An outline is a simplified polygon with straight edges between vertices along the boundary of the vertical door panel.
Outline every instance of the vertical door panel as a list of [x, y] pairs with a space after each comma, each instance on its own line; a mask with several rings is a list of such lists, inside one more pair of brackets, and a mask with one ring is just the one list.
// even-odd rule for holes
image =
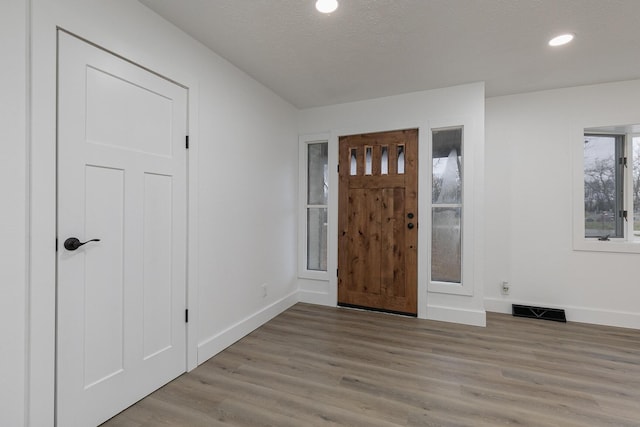
[[172, 249], [173, 245], [172, 236], [172, 180], [170, 176], [151, 174], [146, 173], [144, 179], [144, 244], [143, 248], [144, 270], [144, 303], [143, 336], [144, 350], [143, 355], [145, 359], [153, 356], [172, 346], [171, 316], [172, 312]]
[[406, 296], [405, 281], [405, 269], [401, 267], [404, 259], [405, 236], [403, 231], [404, 227], [404, 189], [400, 188], [382, 189], [382, 206], [383, 210], [382, 219], [382, 228], [381, 232], [382, 240], [381, 272], [382, 290], [385, 295], [402, 297]]
[[105, 379], [117, 374], [124, 369], [124, 278], [123, 263], [125, 256], [123, 242], [124, 174], [122, 170], [91, 166], [85, 168], [85, 233], [86, 239], [101, 236], [101, 243], [90, 243], [82, 249], [82, 254], [77, 254], [85, 259], [84, 275], [81, 279], [84, 291], [84, 386], [90, 387]]

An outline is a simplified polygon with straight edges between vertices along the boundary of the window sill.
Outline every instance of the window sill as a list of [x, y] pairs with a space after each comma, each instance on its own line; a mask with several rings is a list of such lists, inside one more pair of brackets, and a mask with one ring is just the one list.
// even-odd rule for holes
[[473, 290], [466, 287], [459, 283], [437, 282], [430, 282], [428, 285], [428, 292], [434, 293], [438, 293], [456, 295], [473, 296]]
[[327, 271], [307, 270], [299, 271], [298, 278], [305, 279], [323, 281], [327, 281], [329, 280], [329, 276]]
[[574, 240], [573, 250], [578, 251], [607, 252], [618, 253], [640, 253], [640, 241], [631, 241], [620, 239], [614, 239], [607, 241], [600, 241], [596, 239], [588, 239], [583, 238]]

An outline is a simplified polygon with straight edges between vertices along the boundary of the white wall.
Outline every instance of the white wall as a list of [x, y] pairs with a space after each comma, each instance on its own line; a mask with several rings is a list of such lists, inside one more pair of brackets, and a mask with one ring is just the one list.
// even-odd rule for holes
[[[13, 35], [1, 39], [11, 41], [10, 58], [16, 58], [8, 78], [2, 80], [4, 92], [11, 95], [11, 104], [2, 103], [2, 109], [11, 107], [12, 126], [2, 128], [16, 145], [2, 144], [2, 166], [3, 196], [13, 207], [2, 211], [3, 257], [5, 236], [16, 247], [5, 255], [12, 262], [9, 270], [2, 269], [3, 303], [11, 304], [10, 310], [2, 312], [2, 340], [11, 345], [7, 362], [3, 350], [0, 425], [21, 426], [26, 398], [31, 426], [53, 425], [55, 290], [55, 165], [56, 27], [60, 27], [189, 87], [189, 124], [191, 148], [189, 152], [189, 309], [189, 367], [196, 365], [296, 302], [296, 245], [297, 117], [295, 108], [137, 2], [128, 0], [32, 0], [33, 99], [31, 153], [31, 252], [29, 310], [25, 308], [25, 205], [26, 201], [25, 86], [25, 5], [13, 0], [11, 14], [2, 12]], [[25, 320], [30, 318], [30, 352], [25, 351]], [[261, 283], [268, 283], [268, 297], [262, 297]], [[27, 379], [29, 392], [25, 399], [22, 386]], [[25, 377], [25, 360], [29, 362], [30, 376]]]
[[25, 0], [4, 0], [0, 17], [0, 55], [2, 62], [0, 69], [0, 91], [2, 95], [0, 105], [0, 194], [2, 198], [0, 212], [0, 383], [0, 426], [19, 426], [23, 424], [25, 407], [24, 401], [26, 366], [25, 354], [26, 334], [26, 222], [27, 198], [26, 194], [27, 162], [26, 86], [27, 6]]
[[[329, 142], [329, 153], [330, 189], [328, 240], [328, 272], [335, 272], [337, 267], [337, 176], [336, 169], [338, 136], [342, 135], [419, 127], [419, 217], [420, 221], [418, 251], [418, 317], [480, 325], [484, 325], [485, 319], [483, 296], [483, 233], [484, 127], [484, 83], [466, 85], [325, 107], [302, 110], [299, 115], [299, 130], [301, 134], [327, 133], [331, 135]], [[458, 295], [427, 291], [430, 241], [428, 235], [431, 192], [429, 185], [429, 157], [431, 128], [435, 128], [464, 125], [465, 163], [465, 213], [468, 217], [464, 226], [463, 280], [471, 295]], [[334, 274], [328, 274], [326, 280], [300, 279], [300, 299], [305, 301], [336, 306], [336, 279]]]
[[[572, 216], [574, 173], [571, 159], [582, 142], [583, 127], [640, 123], [640, 80], [633, 81], [572, 88], [492, 98], [486, 100], [486, 259], [485, 292], [487, 310], [509, 312], [513, 303], [565, 308], [568, 320], [640, 328], [640, 254], [574, 251], [572, 245]], [[510, 296], [500, 295], [499, 285], [503, 279], [511, 283]]]
[[[32, 0], [33, 29], [28, 31], [27, 1], [5, 0], [0, 17], [0, 37], [2, 101], [0, 115], [2, 133], [0, 179], [4, 204], [0, 216], [1, 265], [0, 324], [1, 349], [0, 425], [25, 426], [25, 404], [31, 426], [53, 425], [53, 376], [55, 268], [55, 42], [57, 25], [188, 86], [192, 149], [190, 153], [190, 242], [189, 279], [191, 365], [202, 361], [296, 301], [296, 230], [297, 134], [329, 132], [335, 144], [338, 134], [467, 123], [466, 140], [484, 149], [484, 91], [482, 83], [297, 112], [290, 105], [133, 0]], [[420, 254], [421, 310], [432, 317], [476, 323], [484, 316], [483, 301], [493, 309], [504, 310], [512, 301], [568, 307], [569, 319], [638, 326], [638, 255], [574, 252], [571, 248], [571, 199], [570, 142], [584, 127], [640, 122], [640, 113], [634, 103], [640, 93], [640, 82], [629, 82], [487, 99], [486, 204], [483, 189], [484, 153], [474, 156], [474, 177], [473, 268], [474, 294], [469, 297], [425, 292], [426, 251]], [[335, 294], [335, 278], [324, 282], [301, 282], [302, 290], [313, 289], [321, 297], [315, 302], [336, 303], [325, 296]], [[33, 40], [32, 116], [27, 115], [27, 43], [30, 35]], [[500, 280], [512, 282], [512, 295], [506, 300], [497, 293]], [[269, 295], [263, 299], [260, 284], [268, 283]], [[528, 224], [543, 223], [539, 230], [531, 230]], [[486, 245], [479, 225], [486, 224]], [[429, 247], [421, 233], [420, 247]]]

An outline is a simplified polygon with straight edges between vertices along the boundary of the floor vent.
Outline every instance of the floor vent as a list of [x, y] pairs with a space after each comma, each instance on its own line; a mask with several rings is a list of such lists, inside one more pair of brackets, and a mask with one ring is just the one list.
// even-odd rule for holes
[[566, 318], [564, 309], [547, 308], [531, 306], [512, 304], [512, 312], [513, 316], [520, 317], [534, 318], [539, 319], [555, 321], [560, 322], [566, 322]]

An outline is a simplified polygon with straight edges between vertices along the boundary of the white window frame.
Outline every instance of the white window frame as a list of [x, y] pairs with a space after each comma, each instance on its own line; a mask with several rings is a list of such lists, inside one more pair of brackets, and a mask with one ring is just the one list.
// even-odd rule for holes
[[[470, 178], [469, 162], [466, 158], [467, 154], [467, 148], [465, 142], [466, 124], [463, 120], [460, 124], [434, 127], [430, 127], [428, 137], [429, 144], [427, 165], [429, 170], [428, 177], [428, 208], [427, 212], [429, 228], [428, 233], [429, 236], [428, 241], [431, 246], [432, 236], [431, 238], [432, 210], [433, 207], [460, 207], [462, 211], [461, 222], [461, 279], [460, 283], [433, 281], [431, 279], [431, 258], [429, 255], [428, 270], [428, 292], [437, 293], [469, 296], [473, 296], [473, 287], [470, 280], [465, 280], [471, 266], [466, 264], [469, 259], [468, 254], [467, 242], [465, 242], [465, 235], [469, 232], [470, 224], [470, 214], [472, 204], [469, 200], [470, 194], [466, 190]], [[452, 130], [455, 129], [462, 129], [461, 143], [462, 191], [462, 203], [458, 204], [438, 204], [434, 205], [432, 201], [432, 192], [433, 178], [432, 174], [433, 160], [433, 132], [440, 131]], [[431, 253], [431, 249], [429, 245], [429, 254]]]
[[[298, 277], [307, 279], [318, 280], [329, 280], [329, 271], [331, 264], [329, 261], [330, 244], [329, 233], [329, 223], [327, 226], [328, 239], [327, 250], [327, 271], [311, 270], [307, 269], [307, 238], [307, 211], [309, 207], [319, 207], [326, 208], [328, 214], [327, 219], [328, 223], [331, 221], [330, 211], [331, 195], [331, 187], [330, 190], [330, 195], [326, 205], [314, 205], [312, 206], [307, 204], [308, 168], [308, 144], [326, 143], [329, 152], [330, 134], [326, 133], [319, 134], [301, 135], [299, 138], [299, 162], [298, 223]], [[328, 167], [331, 168], [331, 162], [329, 158]]]
[[[633, 137], [639, 137], [639, 133], [630, 131], [638, 125], [611, 126], [612, 130], [608, 132], [602, 128], [589, 128], [581, 129], [580, 136], [575, 138], [573, 155], [573, 249], [577, 251], [586, 251], [628, 253], [640, 253], [640, 237], [635, 236], [633, 228], [634, 221], [633, 212], [633, 170], [632, 166], [633, 146]], [[584, 137], [585, 133], [594, 134], [599, 133], [605, 135], [610, 134], [614, 135], [625, 134], [624, 155], [628, 160], [628, 167], [624, 168], [623, 189], [624, 199], [622, 209], [627, 211], [627, 220], [624, 225], [624, 238], [611, 238], [607, 241], [603, 241], [590, 237], [585, 237], [584, 187]], [[621, 132], [620, 129], [627, 129]]]

